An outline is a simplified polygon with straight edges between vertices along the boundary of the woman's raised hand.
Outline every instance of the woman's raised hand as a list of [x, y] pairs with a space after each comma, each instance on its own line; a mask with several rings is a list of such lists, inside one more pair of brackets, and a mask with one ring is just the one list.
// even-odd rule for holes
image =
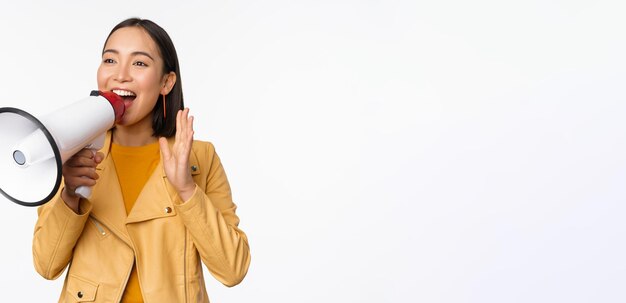
[[183, 201], [188, 200], [193, 194], [196, 186], [193, 180], [189, 163], [189, 157], [192, 147], [194, 131], [193, 130], [193, 116], [189, 116], [189, 107], [183, 110], [179, 110], [176, 117], [176, 130], [175, 141], [171, 149], [168, 145], [166, 138], [162, 137], [159, 140], [163, 161], [164, 170], [169, 181], [174, 187]]

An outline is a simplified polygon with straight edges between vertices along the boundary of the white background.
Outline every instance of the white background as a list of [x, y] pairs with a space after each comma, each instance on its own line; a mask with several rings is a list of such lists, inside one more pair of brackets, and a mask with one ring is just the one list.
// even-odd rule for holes
[[[96, 86], [95, 76], [104, 39], [114, 25], [131, 15], [152, 19], [168, 30], [178, 50], [186, 103], [196, 117], [196, 138], [214, 142], [228, 172], [243, 230], [249, 235], [253, 259], [248, 276], [239, 287], [226, 288], [208, 276], [207, 285], [212, 302], [626, 302], [625, 188], [626, 172], [625, 82], [626, 78], [626, 11], [622, 1], [346, 1], [269, 1], [91, 1], [3, 2], [0, 11], [0, 106], [20, 107], [39, 116], [84, 97]], [[57, 302], [63, 279], [51, 282], [39, 277], [32, 266], [31, 245], [36, 209], [17, 206], [0, 197], [0, 283], [2, 302]]]

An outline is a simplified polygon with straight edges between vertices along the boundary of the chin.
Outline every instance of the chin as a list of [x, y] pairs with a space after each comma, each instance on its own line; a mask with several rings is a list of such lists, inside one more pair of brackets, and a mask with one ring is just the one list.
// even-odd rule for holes
[[128, 124], [128, 119], [127, 121], [126, 117], [124, 117], [120, 120], [122, 121], [117, 122], [116, 125], [117, 126], [127, 126]]

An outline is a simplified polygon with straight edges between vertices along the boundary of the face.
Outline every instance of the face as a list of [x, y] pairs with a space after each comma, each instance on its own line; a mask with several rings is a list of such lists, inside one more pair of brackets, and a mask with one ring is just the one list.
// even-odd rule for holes
[[133, 26], [118, 29], [110, 36], [104, 48], [102, 59], [97, 75], [98, 89], [102, 91], [111, 91], [123, 97], [126, 110], [122, 120], [117, 126], [144, 125], [151, 128], [151, 113], [161, 94], [167, 95], [173, 85], [170, 74], [163, 74], [163, 62], [156, 44], [149, 35], [142, 28]]

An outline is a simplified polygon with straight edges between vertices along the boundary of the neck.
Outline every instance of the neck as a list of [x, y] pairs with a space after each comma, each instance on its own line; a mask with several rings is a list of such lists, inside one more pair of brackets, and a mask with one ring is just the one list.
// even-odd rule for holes
[[153, 131], [151, 125], [143, 125], [146, 123], [138, 123], [132, 125], [126, 126], [122, 125], [118, 125], [113, 129], [112, 138], [112, 142], [124, 146], [141, 146], [150, 144], [155, 142], [158, 139], [152, 135]]

